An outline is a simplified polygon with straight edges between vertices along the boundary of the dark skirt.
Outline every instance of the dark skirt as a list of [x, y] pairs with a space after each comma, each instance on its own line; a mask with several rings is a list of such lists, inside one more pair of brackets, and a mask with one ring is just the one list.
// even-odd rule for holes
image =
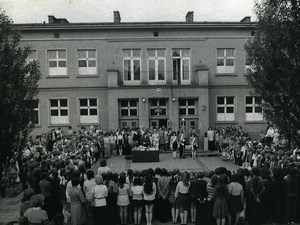
[[189, 209], [190, 201], [188, 192], [187, 194], [185, 194], [179, 193], [177, 198], [176, 199], [176, 204], [178, 207], [179, 208], [184, 208], [182, 209], [187, 210]]
[[231, 195], [229, 196], [228, 207], [229, 213], [235, 213], [240, 212], [244, 209], [243, 206], [241, 199], [241, 196], [239, 195], [237, 196]]
[[213, 209], [213, 217], [217, 218], [215, 219], [219, 219], [226, 218], [228, 215], [228, 209], [227, 202], [226, 198], [217, 198], [215, 201]]
[[132, 206], [135, 208], [139, 208], [143, 207], [143, 200], [132, 200]]

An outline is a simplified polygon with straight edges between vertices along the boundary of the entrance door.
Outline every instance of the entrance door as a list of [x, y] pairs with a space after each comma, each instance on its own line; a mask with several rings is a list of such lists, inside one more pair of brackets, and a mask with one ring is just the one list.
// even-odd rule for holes
[[197, 119], [192, 119], [186, 118], [188, 119], [180, 119], [180, 123], [179, 121], [180, 127], [179, 126], [180, 131], [182, 128], [184, 132], [188, 140], [189, 140], [190, 135], [190, 131], [192, 130], [196, 130], [197, 128]]
[[159, 128], [163, 127], [164, 125], [165, 130], [168, 126], [167, 121], [167, 119], [160, 119], [158, 120], [159, 124]]

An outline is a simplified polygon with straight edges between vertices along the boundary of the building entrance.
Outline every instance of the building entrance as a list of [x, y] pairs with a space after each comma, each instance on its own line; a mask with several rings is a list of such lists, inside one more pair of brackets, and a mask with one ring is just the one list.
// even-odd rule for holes
[[150, 127], [152, 127], [156, 129], [160, 128], [164, 126], [166, 129], [168, 126], [168, 119], [151, 119], [150, 122]]

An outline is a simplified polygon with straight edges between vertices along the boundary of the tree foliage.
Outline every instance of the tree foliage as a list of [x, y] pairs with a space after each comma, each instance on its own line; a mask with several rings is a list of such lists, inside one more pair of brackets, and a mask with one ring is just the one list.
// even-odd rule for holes
[[262, 0], [255, 3], [255, 11], [258, 20], [254, 38], [245, 45], [250, 59], [253, 63], [252, 67], [248, 72], [247, 80], [253, 86], [255, 95], [262, 97], [264, 101], [263, 105], [264, 115], [269, 122], [276, 124], [282, 132], [286, 133], [295, 141], [299, 143], [300, 115], [300, 0]]
[[29, 122], [29, 115], [32, 114], [32, 108], [29, 103], [38, 95], [38, 82], [40, 78], [40, 74], [39, 67], [37, 62], [29, 63], [27, 60], [30, 53], [30, 47], [21, 47], [20, 42], [21, 34], [13, 26], [12, 20], [0, 10], [0, 165], [16, 151], [20, 148], [20, 144], [22, 140], [32, 129]]

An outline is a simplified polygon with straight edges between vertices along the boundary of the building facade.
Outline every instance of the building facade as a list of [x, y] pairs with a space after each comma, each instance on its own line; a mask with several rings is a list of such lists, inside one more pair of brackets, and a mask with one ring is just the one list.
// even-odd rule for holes
[[193, 22], [193, 12], [188, 12], [185, 22], [122, 23], [118, 12], [114, 12], [114, 23], [70, 23], [65, 19], [58, 19], [53, 16], [49, 16], [49, 22], [38, 24], [17, 24], [16, 28], [22, 32], [22, 44], [30, 46], [32, 51], [28, 60], [38, 60], [42, 76], [39, 85], [40, 92], [36, 106], [34, 120], [36, 127], [32, 135], [43, 133], [54, 127], [71, 127], [76, 130], [83, 126], [100, 125], [103, 130], [114, 130], [126, 127], [169, 127], [176, 131], [180, 128], [200, 130], [200, 141], [208, 127], [223, 126], [242, 126], [245, 131], [255, 135], [266, 128], [266, 124], [262, 116], [260, 107], [261, 99], [250, 95], [251, 89], [246, 80], [248, 63], [244, 45], [254, 35], [255, 25], [248, 16], [239, 22]]

